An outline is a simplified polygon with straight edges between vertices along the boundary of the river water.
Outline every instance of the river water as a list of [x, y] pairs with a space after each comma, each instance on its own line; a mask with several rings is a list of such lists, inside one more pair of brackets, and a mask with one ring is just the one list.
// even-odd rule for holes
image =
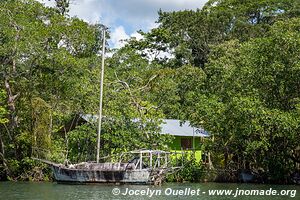
[[[117, 199], [139, 199], [143, 200], [150, 199], [172, 200], [177, 199], [197, 199], [220, 200], [234, 199], [273, 200], [277, 200], [300, 199], [300, 186], [288, 185], [239, 184], [203, 183], [166, 183], [161, 186], [129, 185], [104, 185], [100, 184], [86, 185], [70, 185], [47, 182], [34, 183], [28, 182], [0, 182], [0, 200], [53, 200], [84, 200]], [[226, 189], [227, 194], [224, 193]]]

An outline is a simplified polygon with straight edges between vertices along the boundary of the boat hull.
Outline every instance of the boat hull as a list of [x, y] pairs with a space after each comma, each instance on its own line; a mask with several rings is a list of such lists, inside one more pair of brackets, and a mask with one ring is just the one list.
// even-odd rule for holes
[[151, 171], [145, 169], [139, 170], [100, 170], [94, 169], [96, 170], [74, 169], [62, 168], [58, 166], [51, 166], [53, 171], [54, 177], [57, 182], [82, 183], [113, 183], [144, 184], [151, 184], [152, 182], [150, 178]]

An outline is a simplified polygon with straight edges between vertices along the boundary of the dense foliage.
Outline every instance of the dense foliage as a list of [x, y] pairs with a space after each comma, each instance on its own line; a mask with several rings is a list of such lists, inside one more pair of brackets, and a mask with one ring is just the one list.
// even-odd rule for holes
[[[77, 18], [71, 18], [67, 17], [68, 1], [56, 1], [57, 8], [47, 8], [33, 0], [11, 0], [0, 2], [0, 65], [1, 69], [0, 118], [0, 162], [1, 178], [28, 179], [36, 177], [32, 172], [39, 164], [30, 158], [39, 156], [39, 157], [61, 162], [68, 158], [72, 162], [88, 160], [95, 160], [96, 138], [97, 129], [93, 121], [86, 125], [76, 128], [72, 131], [67, 130], [67, 125], [78, 116], [98, 114], [100, 53], [103, 25], [99, 24], [91, 25]], [[124, 79], [129, 70], [121, 68], [116, 74], [113, 69], [109, 70], [105, 83], [105, 109], [104, 114], [109, 120], [104, 121], [102, 141], [103, 147], [101, 152], [102, 156], [134, 149], [155, 146], [154, 142], [160, 148], [166, 148], [168, 137], [160, 137], [157, 125], [162, 117], [162, 112], [156, 109], [152, 109], [153, 105], [142, 97], [143, 82], [131, 83]], [[37, 176], [39, 180], [44, 177]]]
[[[167, 83], [173, 86], [168, 88], [168, 99], [161, 99], [165, 93], [156, 96], [153, 90], [154, 100], [158, 103], [162, 100], [164, 104], [163, 111], [169, 117], [175, 117], [185, 120], [191, 120], [194, 125], [202, 126], [212, 134], [211, 140], [202, 146], [211, 152], [214, 166], [219, 171], [246, 171], [255, 174], [259, 180], [284, 183], [289, 182], [294, 175], [299, 172], [299, 143], [300, 139], [299, 128], [299, 75], [300, 65], [299, 58], [300, 36], [299, 21], [299, 1], [292, 0], [283, 2], [279, 0], [269, 1], [257, 0], [253, 1], [229, 0], [210, 0], [201, 10], [193, 11], [165, 12], [159, 11], [159, 26], [147, 33], [140, 32], [145, 37], [141, 40], [131, 39], [127, 45], [134, 49], [151, 62], [162, 65], [165, 77], [173, 77]], [[171, 71], [179, 72], [179, 77], [174, 76]], [[173, 106], [171, 109], [165, 105]]]
[[[101, 156], [141, 148], [166, 148], [172, 137], [159, 135], [159, 125], [164, 117], [191, 121], [196, 126], [201, 126], [211, 133], [211, 138], [201, 145], [204, 151], [210, 151], [213, 167], [223, 172], [238, 171], [245, 171], [253, 173], [261, 180], [269, 182], [289, 183], [300, 168], [300, 126], [300, 56], [300, 2], [295, 0], [209, 0], [202, 9], [171, 12], [158, 11], [158, 27], [146, 32], [141, 32], [143, 39], [130, 38], [124, 47], [113, 51], [113, 56], [107, 59], [104, 84], [104, 115], [101, 142]], [[22, 178], [37, 177], [33, 172], [37, 172], [41, 176], [43, 167], [30, 159], [34, 154], [36, 148], [48, 150], [41, 155], [61, 162], [67, 158], [72, 162], [95, 159], [97, 125], [92, 116], [98, 113], [99, 79], [99, 56], [101, 32], [105, 27], [100, 24], [94, 25], [88, 24], [77, 18], [68, 18], [69, 0], [56, 0], [56, 8], [46, 8], [33, 0], [9, 0], [0, 2], [0, 61], [1, 73], [0, 100], [0, 177]], [[185, 170], [169, 179], [199, 181], [205, 169], [193, 159]], [[68, 124], [90, 115], [88, 122], [69, 131]]]

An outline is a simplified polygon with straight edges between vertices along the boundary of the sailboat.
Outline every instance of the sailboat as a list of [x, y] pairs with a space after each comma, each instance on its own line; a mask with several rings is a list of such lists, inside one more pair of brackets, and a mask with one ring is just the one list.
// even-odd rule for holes
[[[132, 151], [120, 155], [118, 162], [109, 162], [101, 163], [99, 162], [101, 130], [102, 112], [103, 87], [104, 73], [105, 45], [105, 29], [103, 33], [102, 59], [100, 88], [98, 128], [97, 143], [97, 155], [96, 162], [84, 162], [76, 164], [59, 164], [46, 160], [35, 158], [49, 165], [52, 169], [55, 181], [62, 183], [111, 183], [146, 184], [161, 184], [167, 173], [174, 172], [182, 167], [171, 167], [171, 159], [172, 153], [160, 150], [149, 150], [145, 149]], [[127, 161], [126, 158], [130, 158]]]
[[[181, 167], [170, 167], [170, 152], [163, 151], [159, 150], [134, 150], [126, 153], [122, 155], [119, 162], [107, 162], [103, 163], [91, 162], [84, 162], [76, 164], [69, 164], [67, 165], [54, 163], [46, 160], [38, 159], [45, 163], [49, 164], [53, 172], [55, 181], [62, 183], [113, 183], [120, 184], [124, 183], [131, 184], [153, 184], [157, 185], [161, 183], [164, 179], [166, 174], [173, 172]], [[131, 159], [126, 162], [122, 159], [123, 156], [127, 155], [132, 155], [132, 159]]]

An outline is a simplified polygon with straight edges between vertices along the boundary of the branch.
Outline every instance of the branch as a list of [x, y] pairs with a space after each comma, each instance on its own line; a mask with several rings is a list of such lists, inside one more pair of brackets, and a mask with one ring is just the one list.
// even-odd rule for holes
[[147, 86], [148, 88], [148, 86], [152, 80], [153, 80], [159, 75], [155, 75], [151, 77], [148, 81], [146, 85], [138, 89], [138, 90], [142, 90], [146, 88]]
[[[145, 110], [146, 108], [142, 106], [136, 101], [136, 97], [133, 94], [128, 83], [119, 79], [115, 71], [116, 80], [117, 79], [119, 83], [120, 83], [129, 91], [130, 97], [133, 102], [134, 105], [137, 109], [139, 113], [141, 120], [143, 116], [142, 110]], [[150, 138], [148, 133], [147, 132], [143, 132], [145, 133], [147, 138], [149, 139]], [[149, 82], [154, 79], [155, 78], [151, 79], [150, 78]], [[147, 113], [147, 110], [146, 111]]]
[[140, 114], [140, 116], [142, 116], [141, 109], [142, 109], [142, 105], [141, 107], [140, 105], [135, 99], [132, 93], [128, 83], [124, 81], [121, 81], [118, 77], [116, 71], [115, 74], [117, 81], [123, 85], [123, 87], [124, 87], [129, 91], [130, 97], [132, 100], [134, 104], [137, 108]]
[[10, 140], [11, 141], [12, 141], [12, 137], [8, 128], [4, 123], [3, 125], [5, 128], [7, 133]]

